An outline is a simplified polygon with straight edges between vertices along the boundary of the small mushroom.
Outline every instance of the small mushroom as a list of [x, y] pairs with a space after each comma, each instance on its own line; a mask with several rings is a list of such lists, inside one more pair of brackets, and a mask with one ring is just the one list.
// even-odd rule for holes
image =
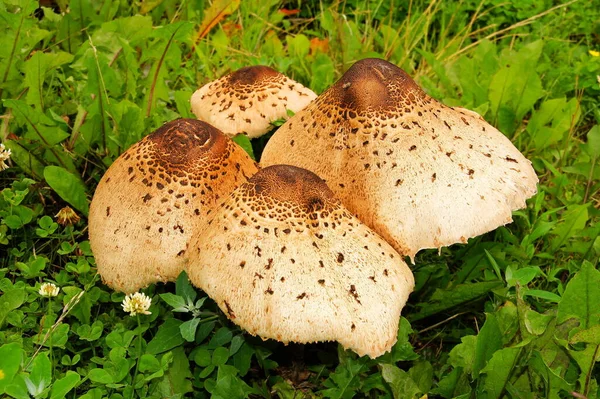
[[287, 119], [287, 109], [297, 112], [303, 109], [316, 97], [315, 93], [301, 84], [266, 66], [250, 66], [242, 68], [204, 86], [199, 89], [192, 95], [191, 102], [192, 111], [198, 119], [208, 122], [221, 130], [229, 136], [244, 134], [251, 138], [259, 137], [266, 133], [273, 128], [272, 122], [283, 118]]
[[238, 188], [218, 207], [204, 232], [191, 240], [188, 274], [192, 282], [206, 292], [232, 321], [254, 335], [279, 341], [305, 343], [334, 340], [362, 355], [376, 357], [390, 350], [396, 339], [400, 312], [414, 286], [412, 272], [394, 249], [344, 208], [322, 179], [309, 171], [291, 166], [277, 165], [261, 170]]
[[152, 283], [174, 280], [183, 269], [187, 256], [189, 238], [194, 232], [198, 233], [211, 210], [236, 187], [257, 171], [257, 166], [244, 151], [218, 130], [204, 122], [191, 119], [180, 119], [166, 124], [134, 145], [120, 156], [109, 168], [99, 183], [91, 203], [89, 221], [89, 236], [99, 273], [106, 284], [116, 290], [131, 293]]
[[535, 194], [538, 179], [530, 163], [505, 136], [473, 111], [446, 106], [430, 97], [403, 71], [389, 62], [378, 59], [365, 59], [354, 64], [340, 80], [303, 110], [290, 119], [273, 135], [263, 152], [261, 164], [265, 166], [283, 163], [308, 169], [325, 179], [347, 208], [388, 241], [399, 253], [413, 257], [420, 249], [446, 246], [486, 232], [512, 221], [511, 211], [525, 207], [525, 200]]

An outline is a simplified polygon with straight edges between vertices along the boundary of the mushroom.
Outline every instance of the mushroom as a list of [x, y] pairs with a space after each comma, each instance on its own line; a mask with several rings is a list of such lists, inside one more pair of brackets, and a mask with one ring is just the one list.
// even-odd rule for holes
[[273, 128], [272, 122], [288, 117], [287, 110], [298, 112], [307, 106], [317, 96], [311, 90], [267, 66], [248, 66], [240, 69], [206, 85], [197, 90], [191, 97], [192, 112], [200, 119], [212, 124], [228, 135], [244, 134], [251, 138], [259, 137], [266, 133]]
[[346, 210], [321, 178], [306, 170], [284, 164], [263, 169], [239, 187], [218, 207], [201, 236], [196, 234], [190, 245], [190, 261], [186, 270], [192, 282], [206, 292], [232, 321], [254, 335], [279, 341], [305, 343], [334, 340], [362, 355], [376, 357], [390, 350], [396, 340], [400, 312], [414, 286], [412, 272], [392, 247]]
[[413, 258], [420, 249], [441, 247], [461, 242], [511, 222], [511, 211], [525, 207], [525, 200], [535, 194], [538, 179], [530, 163], [505, 136], [473, 111], [446, 106], [430, 97], [403, 71], [389, 62], [378, 59], [364, 59], [354, 64], [341, 79], [302, 111], [289, 120], [273, 135], [263, 152], [261, 164], [265, 166], [284, 163], [308, 169], [324, 178], [345, 206], [389, 242], [400, 253]]
[[257, 171], [257, 164], [239, 147], [215, 128], [206, 123], [192, 119], [180, 119], [166, 124], [134, 145], [120, 156], [109, 168], [98, 185], [91, 204], [89, 219], [89, 236], [99, 273], [106, 284], [116, 290], [131, 293], [152, 283], [173, 281], [183, 269], [187, 254], [188, 241], [193, 232], [198, 232], [212, 208], [236, 187]]

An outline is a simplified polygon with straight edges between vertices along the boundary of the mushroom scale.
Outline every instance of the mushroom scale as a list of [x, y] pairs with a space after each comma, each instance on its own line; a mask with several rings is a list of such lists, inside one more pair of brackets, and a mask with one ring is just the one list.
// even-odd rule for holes
[[215, 128], [206, 123], [192, 119], [180, 119], [166, 124], [134, 145], [120, 156], [110, 167], [102, 178], [96, 190], [90, 207], [89, 226], [90, 244], [95, 257], [99, 273], [106, 284], [116, 290], [128, 293], [134, 292], [152, 283], [173, 281], [183, 269], [187, 256], [188, 241], [192, 233], [200, 231], [212, 209], [238, 185], [245, 181], [258, 170], [255, 162], [239, 147]]
[[287, 121], [272, 137], [264, 150], [261, 161], [262, 166], [284, 163], [308, 169], [324, 178], [346, 207], [387, 240], [400, 253], [413, 258], [420, 249], [438, 248], [460, 242], [465, 243], [469, 237], [480, 235], [512, 221], [512, 210], [523, 208], [527, 199], [536, 193], [537, 177], [530, 163], [504, 135], [473, 111], [446, 106], [430, 97], [402, 70], [389, 62], [378, 59], [365, 59], [354, 64], [341, 79], [303, 110]]
[[266, 133], [273, 128], [272, 122], [279, 119], [288, 117], [287, 112], [288, 108], [296, 113], [306, 107], [317, 96], [311, 90], [267, 66], [250, 66], [242, 68], [204, 86], [199, 89], [192, 95], [191, 102], [192, 111], [199, 119], [210, 123], [230, 136], [238, 134], [244, 134], [251, 138], [259, 137]]
[[205, 231], [191, 240], [188, 274], [192, 282], [206, 292], [232, 321], [254, 335], [279, 341], [305, 343], [334, 340], [362, 355], [377, 357], [390, 350], [396, 341], [400, 312], [414, 286], [414, 280], [411, 271], [394, 249], [344, 208], [322, 179], [307, 170], [285, 165], [276, 165], [261, 170], [238, 188], [216, 210]]

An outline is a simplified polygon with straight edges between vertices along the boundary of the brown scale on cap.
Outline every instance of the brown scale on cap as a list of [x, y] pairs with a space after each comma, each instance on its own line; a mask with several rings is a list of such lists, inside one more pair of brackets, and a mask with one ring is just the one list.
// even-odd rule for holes
[[[396, 340], [400, 312], [414, 286], [412, 273], [393, 248], [345, 209], [322, 180], [311, 172], [287, 165], [278, 165], [263, 169], [239, 187], [218, 207], [203, 234], [191, 240], [188, 273], [192, 282], [214, 299], [231, 320], [252, 334], [285, 342], [299, 342], [304, 343], [334, 340], [362, 355], [376, 357], [391, 349]], [[369, 247], [378, 249], [370, 252]]]
[[166, 124], [134, 145], [120, 156], [107, 171], [98, 185], [90, 209], [89, 226], [90, 243], [95, 256], [99, 272], [106, 284], [119, 291], [133, 292], [152, 283], [170, 281], [176, 278], [181, 271], [187, 258], [188, 241], [193, 232], [201, 231], [209, 212], [236, 187], [257, 171], [257, 166], [244, 151], [215, 128], [203, 122], [191, 119], [180, 119]]
[[525, 206], [525, 200], [536, 192], [537, 178], [531, 164], [506, 137], [473, 111], [445, 106], [430, 97], [403, 71], [387, 61], [367, 58], [354, 64], [339, 81], [281, 127], [270, 140], [263, 153], [261, 163], [265, 166], [284, 163], [308, 169], [323, 177], [346, 207], [391, 243], [399, 253], [413, 257], [422, 248], [437, 248], [466, 240], [512, 221], [511, 211]]
[[242, 68], [204, 86], [197, 90], [191, 98], [191, 106], [194, 113], [198, 118], [212, 124], [230, 136], [238, 134], [244, 134], [251, 138], [258, 137], [266, 133], [273, 128], [271, 122], [283, 118], [287, 118], [287, 109], [298, 112], [308, 105], [317, 95], [309, 89], [267, 66], [251, 66]]

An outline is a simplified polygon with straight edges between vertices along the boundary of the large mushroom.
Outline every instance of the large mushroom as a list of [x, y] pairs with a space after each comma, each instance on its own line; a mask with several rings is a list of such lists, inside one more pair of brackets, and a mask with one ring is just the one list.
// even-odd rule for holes
[[237, 186], [257, 171], [257, 165], [244, 151], [218, 130], [204, 122], [191, 119], [180, 119], [166, 124], [134, 145], [120, 156], [111, 166], [100, 181], [91, 203], [89, 221], [89, 236], [99, 273], [106, 284], [116, 290], [130, 293], [155, 282], [173, 281], [183, 269], [190, 236], [201, 227], [208, 213]]
[[255, 138], [263, 135], [273, 128], [272, 122], [288, 117], [287, 110], [298, 112], [307, 106], [312, 100], [316, 98], [316, 94], [301, 84], [266, 66], [251, 66], [242, 68], [204, 86], [199, 89], [192, 95], [191, 102], [192, 112], [201, 120], [208, 122], [230, 136], [244, 134], [251, 138]]
[[420, 249], [447, 246], [494, 229], [512, 221], [511, 211], [525, 206], [525, 200], [535, 194], [537, 178], [531, 164], [504, 135], [474, 112], [465, 109], [449, 107], [431, 98], [403, 71], [389, 62], [378, 59], [365, 59], [354, 64], [341, 79], [307, 107], [285, 123], [272, 137], [263, 152], [261, 164], [265, 166], [284, 163], [308, 169], [324, 178], [346, 207], [391, 243], [398, 252], [413, 258]]
[[396, 339], [400, 313], [414, 285], [413, 274], [394, 249], [344, 208], [322, 179], [309, 171], [291, 166], [277, 165], [261, 170], [238, 188], [216, 210], [204, 232], [191, 240], [188, 274], [192, 282], [207, 293], [231, 320], [252, 334], [285, 342], [305, 343], [334, 340], [362, 355], [376, 357], [390, 350]]

